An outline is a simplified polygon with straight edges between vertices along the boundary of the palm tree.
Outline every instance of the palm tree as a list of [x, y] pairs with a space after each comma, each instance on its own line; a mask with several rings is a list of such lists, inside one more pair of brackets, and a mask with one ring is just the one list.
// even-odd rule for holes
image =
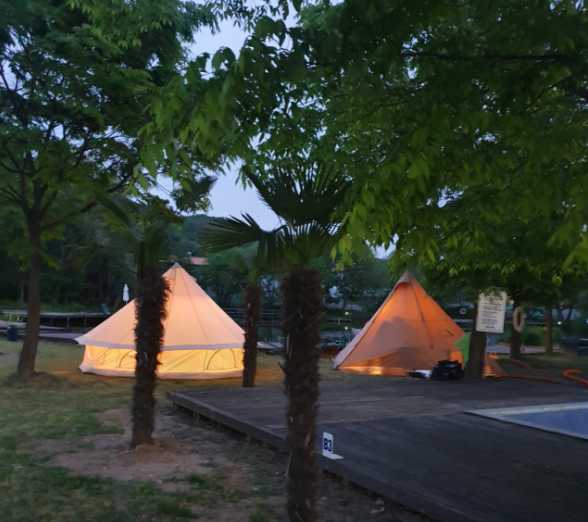
[[312, 261], [330, 253], [341, 232], [334, 215], [342, 203], [349, 186], [347, 178], [319, 161], [300, 157], [272, 162], [270, 171], [259, 174], [248, 170], [243, 173], [257, 190], [261, 198], [280, 218], [281, 224], [272, 230], [263, 230], [250, 215], [217, 219], [212, 223], [205, 242], [216, 251], [257, 243], [256, 263], [285, 274], [282, 285], [283, 297], [283, 330], [287, 340], [285, 355], [285, 390], [288, 398], [287, 421], [289, 454], [288, 477], [288, 520], [308, 522], [316, 520], [316, 486], [318, 475], [316, 460], [316, 422], [319, 392], [319, 347], [322, 294], [320, 274], [312, 265]]
[[261, 289], [257, 281], [256, 273], [252, 273], [250, 280], [244, 291], [245, 313], [245, 334], [243, 364], [243, 377], [242, 381], [243, 387], [254, 387], [255, 383], [257, 367], [258, 327], [261, 311]]
[[155, 401], [154, 394], [157, 376], [158, 357], [163, 344], [164, 324], [169, 287], [162, 274], [160, 263], [162, 247], [165, 243], [167, 230], [172, 216], [165, 203], [154, 197], [140, 215], [138, 231], [138, 251], [135, 302], [136, 323], [134, 332], [136, 351], [135, 384], [133, 388], [132, 411], [132, 425], [131, 448], [144, 444], [153, 444], [152, 436], [154, 429]]
[[[166, 200], [148, 194], [141, 197], [140, 201], [104, 199], [100, 202], [112, 212], [118, 226], [122, 225], [129, 244], [137, 245], [137, 269], [135, 295], [135, 347], [136, 351], [135, 382], [131, 407], [132, 423], [131, 449], [141, 444], [152, 444], [156, 403], [154, 395], [157, 379], [158, 358], [163, 342], [167, 299], [169, 290], [168, 285], [162, 274], [161, 262], [166, 253], [167, 234], [170, 224], [180, 221], [179, 217], [170, 209]], [[196, 205], [205, 200], [215, 180], [208, 176], [192, 179], [185, 189], [172, 194], [176, 202], [181, 201], [186, 208], [190, 200]]]

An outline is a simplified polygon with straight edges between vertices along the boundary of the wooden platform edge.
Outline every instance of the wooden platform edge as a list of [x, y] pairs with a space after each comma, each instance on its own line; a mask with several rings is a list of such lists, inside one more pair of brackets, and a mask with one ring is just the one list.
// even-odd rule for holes
[[[426, 491], [417, 494], [402, 487], [401, 480], [396, 483], [393, 492], [388, 484], [383, 483], [366, 474], [347, 466], [344, 459], [339, 461], [326, 458], [317, 452], [317, 461], [321, 469], [336, 476], [341, 479], [352, 483], [361, 488], [381, 496], [411, 511], [425, 515], [435, 520], [446, 522], [479, 522], [479, 520], [458, 511], [449, 506], [428, 500]], [[234, 416], [203, 401], [179, 392], [171, 392], [166, 395], [175, 405], [243, 434], [251, 437], [283, 451], [287, 450], [285, 438], [273, 432], [242, 421]]]
[[231, 415], [204, 402], [198, 400], [179, 392], [169, 392], [168, 397], [175, 405], [223, 425], [229, 428], [273, 446], [284, 451], [287, 447], [284, 439], [272, 431], [257, 427], [242, 421]]

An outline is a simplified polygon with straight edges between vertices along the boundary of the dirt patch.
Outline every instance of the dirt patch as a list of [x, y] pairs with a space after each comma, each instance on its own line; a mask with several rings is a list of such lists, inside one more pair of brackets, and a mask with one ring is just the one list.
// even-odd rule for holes
[[[218, 522], [285, 521], [285, 481], [286, 455], [204, 421], [198, 422], [191, 416], [168, 407], [163, 407], [157, 412], [156, 445], [129, 450], [130, 420], [127, 409], [109, 410], [98, 417], [105, 426], [115, 426], [125, 433], [93, 435], [70, 441], [60, 440], [44, 441], [33, 448], [50, 458], [50, 463], [67, 469], [76, 474], [114, 479], [151, 481], [164, 491], [189, 494], [198, 499], [190, 509], [196, 518]], [[321, 522], [355, 522], [359, 521], [388, 522], [422, 522], [428, 519], [328, 475], [323, 475], [320, 482], [318, 507]]]
[[[177, 436], [179, 431], [185, 431], [185, 424], [179, 423], [172, 415], [159, 413], [157, 418], [158, 424], [155, 434], [156, 442], [153, 446], [145, 445], [132, 450], [129, 449], [130, 431], [130, 416], [126, 409], [108, 410], [99, 416], [99, 420], [104, 424], [124, 429], [124, 434], [102, 434], [84, 437], [73, 441], [59, 440], [43, 441], [39, 448], [51, 458], [51, 464], [66, 468], [77, 474], [124, 480], [148, 480], [161, 484], [172, 479], [177, 480], [195, 474], [210, 474], [213, 470], [222, 471], [225, 467], [231, 472], [231, 466], [216, 444], [209, 442], [205, 451], [195, 449], [193, 441]], [[232, 473], [231, 483], [237, 487], [241, 479]], [[174, 489], [176, 483], [170, 482], [165, 489]], [[177, 483], [180, 490], [182, 484]]]

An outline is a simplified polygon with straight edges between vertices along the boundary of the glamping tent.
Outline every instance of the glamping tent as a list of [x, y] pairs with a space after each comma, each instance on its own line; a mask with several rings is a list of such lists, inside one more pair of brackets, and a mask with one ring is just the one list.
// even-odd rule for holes
[[[164, 274], [170, 286], [165, 323], [164, 340], [157, 373], [160, 378], [197, 379], [234, 377], [241, 376], [244, 335], [242, 329], [216, 304], [181, 266], [177, 263]], [[111, 376], [133, 376], [135, 367], [135, 344], [134, 340], [135, 312], [134, 300], [95, 328], [75, 340], [85, 346], [84, 358], [80, 366], [82, 372]]]
[[341, 370], [377, 375], [390, 375], [403, 376], [413, 369], [430, 369], [439, 361], [445, 359], [462, 360], [461, 354], [453, 344], [464, 335], [462, 330], [425, 291], [412, 275], [406, 272], [400, 279], [379, 309], [347, 346], [338, 354], [334, 361], [334, 367]]

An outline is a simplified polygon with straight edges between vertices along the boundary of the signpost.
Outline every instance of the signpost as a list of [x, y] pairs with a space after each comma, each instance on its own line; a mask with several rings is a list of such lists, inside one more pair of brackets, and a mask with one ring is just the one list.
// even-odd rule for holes
[[477, 308], [476, 327], [477, 331], [489, 333], [504, 333], [504, 325], [506, 308], [507, 296], [505, 291], [488, 294], [480, 294]]

